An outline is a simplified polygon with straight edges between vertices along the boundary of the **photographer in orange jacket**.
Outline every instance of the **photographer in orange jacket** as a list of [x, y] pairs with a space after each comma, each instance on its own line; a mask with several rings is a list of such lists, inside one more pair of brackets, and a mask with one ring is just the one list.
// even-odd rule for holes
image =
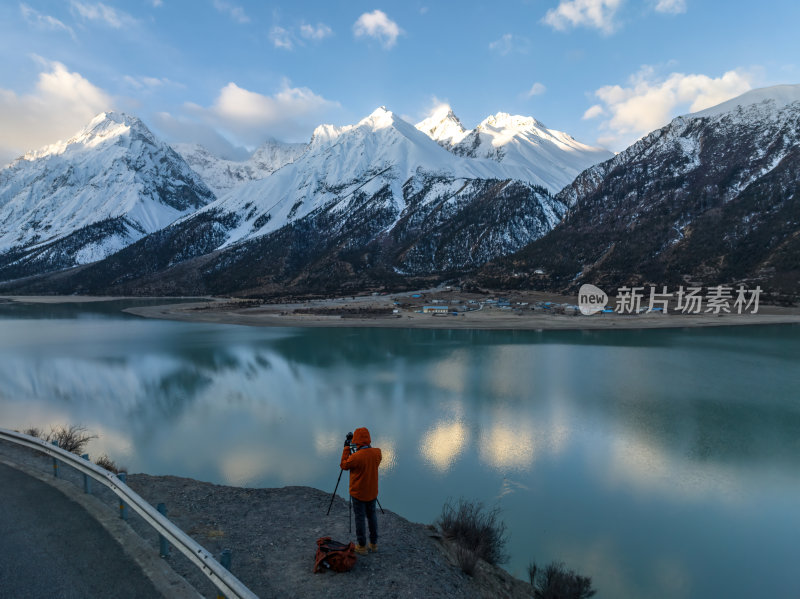
[[377, 552], [377, 544], [378, 534], [376, 512], [376, 504], [378, 493], [378, 469], [382, 456], [380, 448], [372, 448], [370, 434], [367, 428], [358, 428], [352, 433], [348, 433], [345, 442], [340, 467], [350, 472], [349, 492], [351, 497], [355, 517], [357, 544], [355, 551], [360, 554], [367, 554], [365, 527], [365, 517], [369, 528], [369, 551]]

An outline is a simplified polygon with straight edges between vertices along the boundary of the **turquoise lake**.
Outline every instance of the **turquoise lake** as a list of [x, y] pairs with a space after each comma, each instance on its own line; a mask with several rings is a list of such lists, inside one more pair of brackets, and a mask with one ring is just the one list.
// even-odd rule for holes
[[8, 429], [80, 423], [101, 436], [88, 447], [93, 456], [104, 452], [133, 472], [179, 475], [222, 484], [264, 487], [304, 484], [333, 492], [344, 434], [365, 425], [384, 454], [380, 485], [381, 505], [414, 521], [433, 522], [448, 499], [466, 498], [499, 507], [510, 532], [508, 571], [525, 579], [528, 562], [557, 560], [592, 578], [600, 598], [800, 598], [800, 582], [795, 569], [800, 558], [800, 326], [621, 331], [489, 331], [352, 328], [259, 328], [147, 320], [120, 313], [123, 301], [86, 304], [0, 304], [0, 426]]

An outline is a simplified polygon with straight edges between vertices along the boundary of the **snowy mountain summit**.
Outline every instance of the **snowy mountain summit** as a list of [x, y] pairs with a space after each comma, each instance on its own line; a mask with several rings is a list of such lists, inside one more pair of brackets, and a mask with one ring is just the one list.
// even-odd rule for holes
[[206, 184], [219, 196], [244, 183], [265, 178], [283, 166], [292, 162], [305, 152], [309, 144], [299, 143], [286, 143], [275, 140], [269, 140], [257, 148], [247, 160], [241, 161], [227, 160], [214, 155], [202, 145], [179, 143], [171, 145], [201, 177]]
[[17, 270], [26, 274], [96, 261], [214, 200], [215, 196], [175, 151], [155, 137], [138, 118], [121, 113], [107, 112], [98, 115], [72, 138], [29, 152], [0, 171], [0, 269], [7, 279]]
[[614, 155], [605, 149], [589, 146], [578, 141], [566, 133], [549, 129], [534, 118], [500, 112], [485, 119], [473, 130], [465, 130], [461, 122], [448, 105], [442, 105], [430, 116], [415, 126], [449, 151], [459, 156], [488, 159], [497, 162], [505, 176], [541, 185], [554, 194], [573, 181], [576, 176], [585, 169], [610, 158]]

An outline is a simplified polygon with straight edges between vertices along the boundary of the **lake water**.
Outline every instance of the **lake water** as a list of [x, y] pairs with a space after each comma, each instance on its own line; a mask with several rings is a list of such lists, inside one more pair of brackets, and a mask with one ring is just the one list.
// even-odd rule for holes
[[463, 497], [499, 506], [510, 533], [508, 570], [525, 579], [528, 562], [558, 560], [593, 579], [599, 598], [800, 598], [800, 580], [795, 573], [800, 554], [800, 326], [641, 331], [555, 331], [531, 332], [440, 330], [255, 328], [146, 320], [119, 313], [120, 302], [78, 305], [0, 305], [0, 427], [15, 428], [79, 422], [102, 436], [88, 448], [93, 455], [105, 452], [132, 471], [185, 476], [218, 483], [248, 486], [308, 485], [332, 492], [339, 472], [338, 461], [345, 432], [367, 425], [384, 454], [380, 499], [383, 506], [417, 522], [433, 522], [447, 499]]

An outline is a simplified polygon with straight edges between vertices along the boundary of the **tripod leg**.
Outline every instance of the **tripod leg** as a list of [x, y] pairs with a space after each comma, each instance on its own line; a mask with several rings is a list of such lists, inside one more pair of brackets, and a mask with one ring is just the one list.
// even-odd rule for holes
[[340, 473], [338, 478], [337, 481], [336, 486], [332, 495], [328, 510], [326, 515], [329, 515], [336, 492], [338, 490], [338, 486], [340, 482], [343, 471], [344, 470], [340, 469]]
[[352, 497], [350, 497], [349, 504], [349, 532], [352, 533]]
[[379, 499], [376, 498], [377, 503], [381, 511], [381, 513], [385, 515], [385, 513], [383, 509], [381, 504], [380, 503]]

